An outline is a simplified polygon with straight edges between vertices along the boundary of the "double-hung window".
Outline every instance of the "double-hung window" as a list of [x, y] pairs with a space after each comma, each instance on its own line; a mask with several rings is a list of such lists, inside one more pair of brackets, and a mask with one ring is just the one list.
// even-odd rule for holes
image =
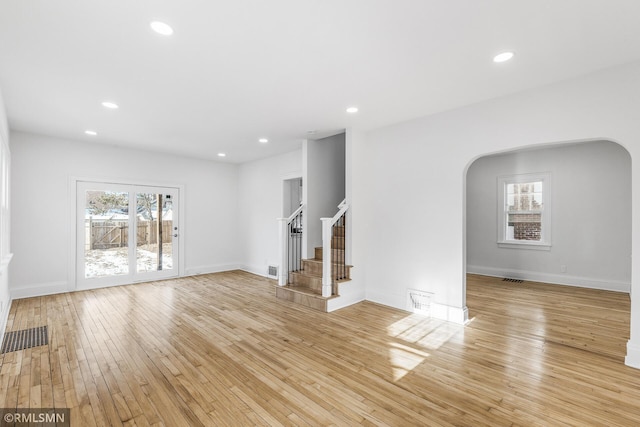
[[551, 245], [550, 212], [550, 174], [546, 173], [503, 176], [498, 178], [498, 246], [503, 247], [508, 247], [538, 249], [548, 250]]

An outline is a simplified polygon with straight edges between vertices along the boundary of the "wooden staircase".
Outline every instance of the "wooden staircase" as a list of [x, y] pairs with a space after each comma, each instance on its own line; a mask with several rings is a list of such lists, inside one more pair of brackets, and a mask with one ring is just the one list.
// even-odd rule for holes
[[[334, 280], [331, 297], [322, 297], [323, 247], [315, 247], [314, 258], [301, 260], [301, 269], [290, 273], [288, 285], [276, 287], [276, 298], [291, 301], [321, 311], [327, 312], [327, 300], [339, 297], [339, 284], [350, 281], [350, 271], [352, 266], [346, 265], [341, 261], [333, 262], [333, 270], [337, 273], [338, 279]], [[343, 260], [345, 248], [345, 226], [334, 227], [331, 243], [332, 260]]]

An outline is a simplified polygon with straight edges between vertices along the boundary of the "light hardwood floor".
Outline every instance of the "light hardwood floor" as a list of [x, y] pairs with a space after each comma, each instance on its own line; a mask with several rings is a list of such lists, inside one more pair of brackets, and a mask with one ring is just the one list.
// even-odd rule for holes
[[629, 327], [629, 297], [624, 294], [531, 283], [515, 284], [478, 276], [469, 276], [467, 295], [471, 321], [466, 327], [428, 319], [367, 301], [327, 315], [274, 298], [274, 282], [245, 272], [229, 272], [173, 280], [19, 300], [12, 304], [7, 331], [49, 325], [50, 345], [3, 354], [0, 369], [0, 407], [71, 407], [72, 427], [99, 425], [233, 426], [250, 425], [351, 425], [438, 426], [577, 425], [640, 426], [640, 372], [622, 364]]

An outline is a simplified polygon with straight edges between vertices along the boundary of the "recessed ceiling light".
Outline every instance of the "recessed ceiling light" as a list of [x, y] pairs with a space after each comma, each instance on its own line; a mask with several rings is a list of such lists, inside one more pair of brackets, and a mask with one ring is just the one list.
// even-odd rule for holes
[[259, 142], [265, 144], [263, 143], [268, 143], [268, 139], [266, 138], [261, 138], [260, 137]]
[[105, 108], [114, 109], [118, 109], [119, 107], [118, 105], [114, 103], [109, 101], [104, 101], [106, 102], [102, 102], [102, 104]]
[[493, 61], [497, 63], [505, 62], [513, 58], [514, 54], [514, 52], [508, 51], [500, 53], [493, 58]]
[[227, 154], [221, 152], [217, 154], [219, 158], [220, 157], [225, 157], [226, 155]]
[[356, 113], [358, 112], [358, 108], [356, 107], [350, 107], [346, 109], [347, 114], [348, 113], [352, 113], [350, 114]]
[[159, 21], [154, 21], [150, 23], [150, 26], [156, 33], [167, 36], [172, 35], [174, 31], [173, 30], [169, 25], [163, 22]]
[[92, 130], [85, 130], [85, 134], [92, 136], [97, 136], [97, 132]]

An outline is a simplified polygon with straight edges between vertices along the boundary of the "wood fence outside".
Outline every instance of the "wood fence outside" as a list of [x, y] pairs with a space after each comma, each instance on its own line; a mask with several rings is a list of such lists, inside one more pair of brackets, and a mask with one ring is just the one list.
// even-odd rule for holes
[[[127, 246], [129, 235], [128, 223], [125, 221], [108, 221], [94, 222], [90, 219], [86, 221], [88, 249], [107, 249]], [[137, 245], [153, 244], [157, 243], [157, 226], [158, 221], [137, 221]], [[162, 239], [163, 243], [172, 243], [173, 225], [172, 220], [162, 220]]]

